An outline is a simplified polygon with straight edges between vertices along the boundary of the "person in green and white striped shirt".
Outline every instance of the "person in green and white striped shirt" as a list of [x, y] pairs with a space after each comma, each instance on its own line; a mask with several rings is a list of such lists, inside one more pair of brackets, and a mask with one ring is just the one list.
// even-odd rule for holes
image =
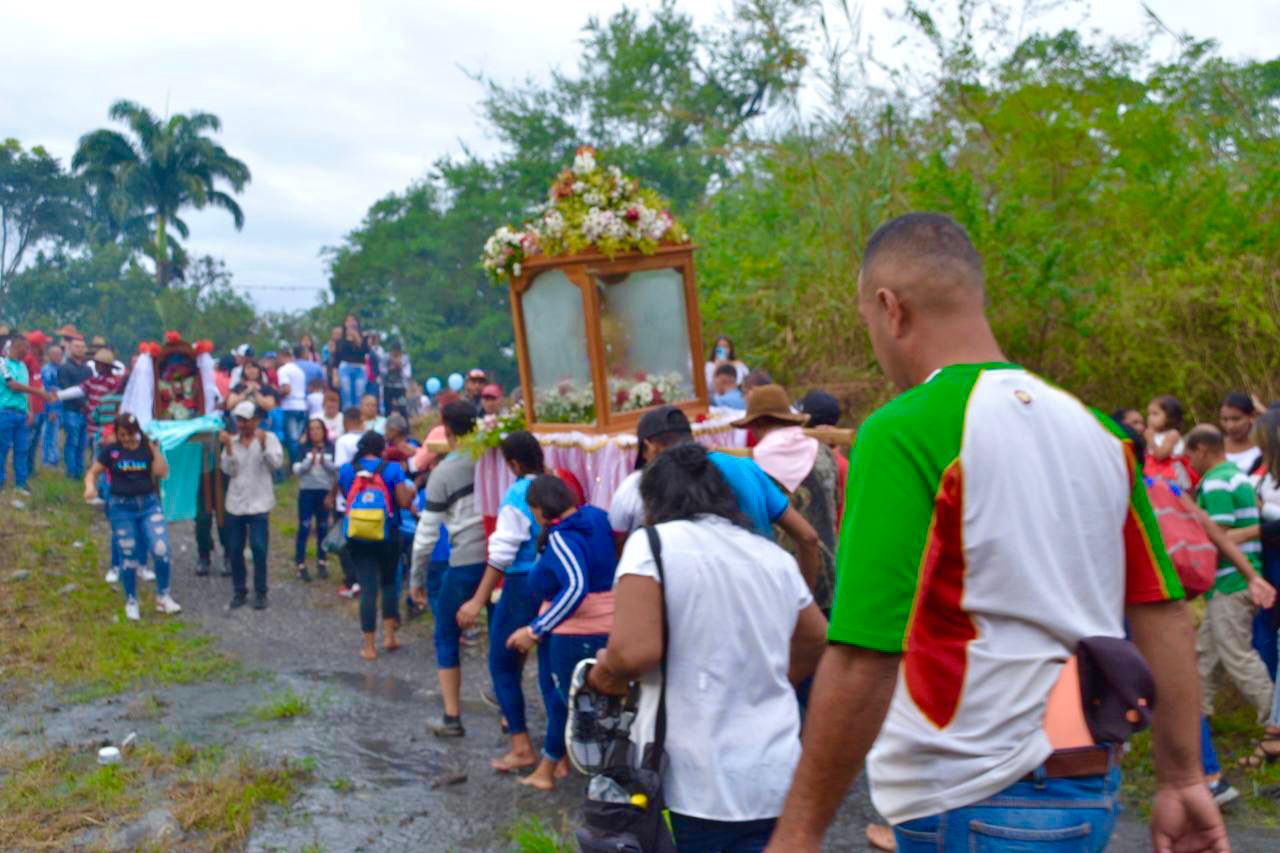
[[[1273, 686], [1265, 664], [1252, 646], [1253, 614], [1269, 595], [1270, 587], [1261, 576], [1261, 545], [1256, 540], [1240, 544], [1253, 569], [1247, 576], [1224, 558], [1220, 558], [1215, 585], [1206, 595], [1206, 615], [1200, 627], [1197, 648], [1203, 690], [1202, 714], [1212, 716], [1220, 663], [1245, 696], [1257, 709], [1259, 722], [1269, 718], [1273, 696]], [[1227, 530], [1251, 527], [1259, 523], [1259, 510], [1256, 496], [1248, 476], [1226, 457], [1224, 436], [1215, 426], [1201, 425], [1187, 435], [1185, 448], [1190, 464], [1202, 477], [1198, 490], [1198, 503], [1216, 524]]]

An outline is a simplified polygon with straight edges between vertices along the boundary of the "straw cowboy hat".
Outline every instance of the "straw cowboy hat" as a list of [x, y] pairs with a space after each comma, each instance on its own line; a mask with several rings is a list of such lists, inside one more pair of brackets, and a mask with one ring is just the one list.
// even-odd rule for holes
[[115, 362], [115, 357], [113, 352], [109, 349], [105, 347], [101, 347], [93, 355], [92, 360], [100, 364], [110, 367], [114, 366]]
[[802, 426], [808, 423], [810, 417], [805, 414], [798, 414], [792, 411], [790, 401], [786, 391], [781, 385], [770, 384], [757, 387], [750, 392], [747, 399], [747, 410], [744, 416], [730, 424], [735, 428], [744, 429], [763, 418], [768, 418], [786, 423]]

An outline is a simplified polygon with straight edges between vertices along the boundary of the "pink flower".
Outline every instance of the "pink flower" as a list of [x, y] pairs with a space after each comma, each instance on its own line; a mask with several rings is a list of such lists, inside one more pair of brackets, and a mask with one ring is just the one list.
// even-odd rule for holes
[[627, 209], [623, 217], [628, 221], [633, 222], [638, 221], [640, 214], [638, 209], [634, 206]]
[[647, 374], [643, 371], [637, 371], [633, 377], [636, 382], [645, 382], [648, 378]]

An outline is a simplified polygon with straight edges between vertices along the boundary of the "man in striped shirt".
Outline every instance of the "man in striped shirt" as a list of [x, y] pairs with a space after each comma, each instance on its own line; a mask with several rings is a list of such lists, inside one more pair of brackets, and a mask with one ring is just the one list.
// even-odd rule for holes
[[[1220, 556], [1215, 585], [1206, 594], [1206, 613], [1200, 626], [1197, 647], [1202, 684], [1202, 713], [1212, 716], [1214, 697], [1219, 683], [1217, 673], [1219, 663], [1248, 700], [1256, 707], [1260, 721], [1268, 718], [1272, 705], [1273, 685], [1265, 665], [1252, 646], [1252, 627], [1255, 610], [1267, 597], [1270, 587], [1259, 573], [1261, 566], [1261, 544], [1255, 540], [1240, 544], [1253, 569], [1246, 576], [1224, 557]], [[1227, 530], [1250, 527], [1259, 524], [1258, 502], [1248, 476], [1226, 457], [1224, 436], [1215, 426], [1202, 425], [1191, 431], [1185, 439], [1186, 452], [1191, 465], [1202, 477], [1198, 493], [1198, 503], [1216, 524]]]

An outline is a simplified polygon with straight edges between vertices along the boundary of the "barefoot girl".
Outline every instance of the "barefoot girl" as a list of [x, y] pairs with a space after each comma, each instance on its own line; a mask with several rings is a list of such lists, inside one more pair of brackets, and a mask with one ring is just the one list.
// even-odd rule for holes
[[517, 479], [502, 499], [495, 530], [488, 540], [488, 562], [485, 574], [473, 597], [459, 609], [456, 621], [464, 631], [472, 626], [500, 581], [504, 578], [501, 596], [493, 612], [490, 625], [489, 667], [498, 704], [511, 734], [511, 750], [490, 763], [500, 773], [535, 767], [537, 761], [527, 729], [524, 697], [521, 685], [526, 653], [508, 648], [507, 640], [511, 633], [534, 621], [541, 599], [530, 590], [529, 573], [538, 559], [536, 546], [541, 530], [527, 502], [527, 494], [533, 481], [544, 472], [543, 451], [537, 439], [526, 431], [516, 431], [502, 440], [501, 449], [507, 465]]
[[377, 658], [375, 645], [378, 595], [381, 589], [383, 622], [383, 648], [388, 652], [400, 647], [395, 635], [399, 619], [395, 588], [397, 566], [400, 554], [398, 508], [409, 507], [413, 498], [413, 491], [398, 463], [384, 461], [385, 439], [376, 432], [368, 431], [359, 439], [354, 460], [342, 466], [339, 475], [339, 488], [347, 499], [347, 524], [351, 525], [356, 496], [367, 488], [383, 492], [385, 515], [381, 540], [352, 537], [353, 530], [348, 527], [347, 547], [360, 584], [360, 616], [363, 639], [361, 658], [371, 661]]
[[554, 788], [555, 780], [568, 774], [565, 749], [568, 692], [573, 670], [579, 661], [592, 656], [606, 645], [613, 618], [613, 580], [618, 558], [607, 513], [591, 505], [576, 507], [573, 494], [563, 481], [553, 475], [542, 475], [530, 484], [526, 498], [535, 521], [542, 529], [539, 539], [541, 555], [531, 571], [528, 582], [535, 596], [546, 602], [539, 617], [511, 634], [507, 641], [508, 648], [523, 653], [538, 645], [540, 685], [547, 712], [547, 731], [538, 768], [521, 782], [547, 792]]

